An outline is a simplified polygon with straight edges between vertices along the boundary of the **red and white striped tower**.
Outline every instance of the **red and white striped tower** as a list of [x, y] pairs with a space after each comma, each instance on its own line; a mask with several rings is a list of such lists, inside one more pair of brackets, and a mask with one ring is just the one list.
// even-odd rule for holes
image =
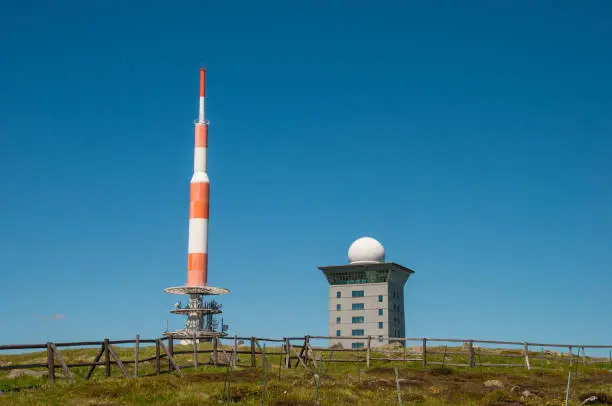
[[205, 69], [200, 69], [200, 78], [199, 118], [195, 125], [194, 171], [190, 187], [190, 205], [188, 251], [188, 270], [187, 285], [191, 287], [202, 287], [207, 285], [207, 273], [208, 257], [207, 253], [208, 239], [209, 197], [209, 180], [206, 169], [208, 136], [208, 124], [205, 119]]
[[171, 313], [188, 315], [185, 330], [165, 333], [168, 335], [185, 338], [198, 338], [209, 337], [214, 334], [225, 335], [223, 324], [219, 327], [214, 316], [221, 313], [221, 306], [213, 300], [203, 302], [203, 296], [212, 295], [219, 295], [229, 293], [227, 289], [208, 286], [208, 241], [209, 219], [209, 194], [210, 186], [207, 171], [208, 125], [205, 116], [205, 79], [206, 71], [202, 68], [200, 74], [199, 116], [195, 126], [194, 171], [190, 185], [189, 235], [188, 240], [187, 280], [186, 286], [166, 288], [167, 293], [189, 295], [189, 304], [184, 309], [179, 302]]

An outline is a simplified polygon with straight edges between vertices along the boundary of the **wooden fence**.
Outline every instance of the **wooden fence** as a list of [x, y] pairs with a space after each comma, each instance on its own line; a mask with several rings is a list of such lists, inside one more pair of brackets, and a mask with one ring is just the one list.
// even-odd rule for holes
[[[612, 345], [545, 344], [541, 343], [463, 339], [360, 337], [366, 344], [360, 349], [321, 346], [313, 345], [316, 340], [353, 341], [358, 337], [307, 336], [301, 337], [268, 338], [258, 337], [212, 337], [211, 349], [201, 349], [194, 340], [191, 350], [174, 350], [174, 337], [165, 337], [141, 340], [139, 336], [132, 340], [110, 340], [106, 338], [102, 341], [6, 345], [0, 345], [0, 350], [29, 350], [36, 349], [47, 350], [47, 363], [1, 365], [0, 370], [47, 368], [49, 382], [54, 383], [56, 379], [55, 369], [61, 368], [67, 380], [74, 381], [70, 368], [77, 367], [89, 367], [84, 380], [90, 379], [96, 367], [103, 367], [106, 377], [111, 376], [111, 366], [115, 365], [126, 378], [142, 376], [139, 372], [139, 363], [154, 362], [154, 373], [175, 372], [182, 377], [182, 369], [207, 364], [236, 366], [240, 360], [239, 355], [249, 355], [246, 366], [257, 367], [257, 356], [269, 364], [266, 355], [279, 355], [279, 369], [302, 367], [313, 372], [319, 363], [348, 362], [364, 363], [368, 368], [373, 361], [415, 362], [425, 368], [434, 365], [462, 367], [505, 367], [536, 368], [535, 361], [540, 360], [543, 369], [545, 360], [563, 361], [573, 365], [577, 359], [585, 365], [608, 362], [612, 365]], [[100, 347], [92, 362], [66, 363], [57, 348], [83, 347]], [[120, 359], [114, 345], [134, 344], [134, 359]], [[518, 359], [520, 363], [493, 363], [481, 362], [484, 348], [484, 357], [491, 356]], [[140, 358], [140, 344], [155, 344], [155, 356]], [[609, 349], [609, 357], [586, 357], [586, 349]], [[192, 354], [192, 362], [186, 365], [179, 365], [174, 358], [180, 354]], [[483, 345], [501, 345], [514, 347], [504, 352], [479, 346]], [[341, 353], [349, 352], [355, 357], [333, 358], [335, 352]], [[544, 348], [566, 348], [568, 353], [544, 351]], [[265, 343], [272, 343], [278, 351], [266, 352]], [[465, 356], [467, 362], [459, 363], [450, 361], [458, 356]], [[199, 354], [210, 354], [210, 359], [202, 364]], [[448, 343], [461, 345], [458, 350], [453, 346], [449, 352]], [[133, 376], [125, 366], [133, 364]], [[162, 368], [162, 359], [168, 359], [167, 367]], [[407, 344], [412, 342], [419, 345], [408, 349]], [[382, 345], [372, 345], [372, 340], [378, 340]], [[442, 360], [434, 360], [436, 355], [442, 355]], [[230, 345], [223, 345], [222, 341], [230, 341]], [[540, 352], [533, 351], [538, 347], [542, 348]], [[250, 343], [246, 350], [243, 343]]]

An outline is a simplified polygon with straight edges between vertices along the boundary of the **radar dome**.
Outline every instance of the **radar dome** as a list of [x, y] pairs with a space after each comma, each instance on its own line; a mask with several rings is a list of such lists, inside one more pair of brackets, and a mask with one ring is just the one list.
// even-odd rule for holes
[[370, 263], [377, 263], [385, 261], [385, 250], [381, 243], [375, 239], [368, 237], [362, 237], [353, 242], [350, 246], [348, 252], [348, 259], [351, 264]]

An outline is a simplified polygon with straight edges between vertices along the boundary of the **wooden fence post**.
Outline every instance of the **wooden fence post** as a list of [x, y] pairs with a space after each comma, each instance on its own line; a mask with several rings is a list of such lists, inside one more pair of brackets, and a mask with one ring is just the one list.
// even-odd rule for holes
[[53, 347], [51, 342], [47, 342], [47, 358], [49, 383], [54, 385], [55, 379], [55, 360], [53, 352]]
[[290, 350], [291, 352], [291, 347], [289, 338], [285, 338], [284, 340], [285, 340], [286, 353], [285, 366], [288, 370], [289, 369], [291, 368], [291, 355]]
[[306, 338], [305, 346], [306, 350], [306, 361], [307, 363], [310, 358], [315, 368], [317, 364], [314, 353], [310, 344], [310, 336], [308, 335], [304, 338]]
[[199, 347], [197, 339], [195, 330], [194, 329], [193, 336], [193, 356], [194, 368], [198, 368], [199, 366], [199, 352], [198, 354]]
[[160, 346], [160, 338], [156, 339], [156, 346], [155, 361], [156, 374], [159, 375], [161, 371]]
[[586, 366], [587, 364], [585, 350], [584, 345], [582, 348], [582, 354], [583, 366]]
[[57, 349], [54, 343], [51, 343], [53, 355], [56, 356], [60, 364], [64, 371], [66, 377], [69, 381], [70, 382], [74, 382], [74, 380], [67, 365], [64, 361], [63, 358], [60, 353]]
[[237, 337], [235, 334], [234, 339], [233, 351], [232, 362], [232, 366], [235, 368], [237, 365], [237, 361], [238, 361], [237, 357], [238, 343]]
[[279, 357], [279, 372], [278, 379], [280, 383], [281, 377], [282, 364], [282, 360], [284, 353], [285, 349], [284, 348], [284, 343], [283, 343], [280, 350]]
[[531, 368], [528, 351], [528, 346], [527, 342], [524, 342], [524, 353], [526, 366], [528, 370], [531, 370]]
[[136, 335], [135, 344], [134, 364], [134, 377], [138, 377], [139, 359], [139, 336], [138, 334]]
[[251, 361], [251, 367], [256, 367], [256, 363], [255, 344], [255, 337], [252, 336], [250, 340]]
[[95, 358], [94, 359], [93, 363], [90, 367], [85, 377], [85, 381], [86, 380], [90, 379], [97, 364], [101, 358], [104, 352], [105, 347], [103, 343]]
[[[175, 356], [174, 355], [174, 338], [173, 336], [169, 336], [168, 339], [168, 351], [171, 357]], [[169, 358], [168, 363], [168, 371], [171, 373], [173, 371], [173, 367], [171, 362]]]
[[109, 342], [108, 346], [108, 350], [110, 354], [113, 358], [116, 364], [126, 378], [130, 377], [128, 372], [123, 363], [118, 356]]
[[110, 378], [111, 374], [111, 365], [109, 347], [109, 340], [108, 338], [104, 338], [104, 346], [105, 366], [105, 376]]
[[468, 342], [469, 356], [469, 365], [470, 367], [474, 367], [475, 365], [475, 361], [473, 344], [473, 340], [469, 340]]
[[368, 369], [370, 366], [371, 348], [371, 336], [368, 336], [367, 341], [366, 360], [366, 364]]
[[213, 334], [212, 340], [213, 348], [213, 362], [214, 366], [217, 366], [218, 362], [217, 363], [218, 357], [218, 339], [217, 334]]
[[427, 368], [427, 339], [425, 338], [423, 338], [422, 343], [422, 354], [423, 368]]
[[302, 349], [302, 357], [304, 361], [305, 364], [308, 365], [309, 357], [308, 351], [309, 345], [309, 336], [307, 335], [305, 336], [304, 337], [304, 346]]
[[163, 343], [159, 339], [159, 344], [161, 348], [164, 352], [168, 358], [169, 362], [172, 366], [173, 370], [175, 370], [178, 374], [178, 375], [182, 377], [183, 375], [181, 370], [179, 366], [175, 361], [174, 358], [170, 352]]

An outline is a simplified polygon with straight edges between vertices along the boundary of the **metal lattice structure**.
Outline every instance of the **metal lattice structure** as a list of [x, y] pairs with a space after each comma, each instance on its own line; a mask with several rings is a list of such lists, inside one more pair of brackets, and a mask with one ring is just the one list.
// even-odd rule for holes
[[188, 316], [187, 318], [184, 330], [165, 332], [165, 335], [177, 338], [202, 340], [206, 341], [211, 339], [214, 335], [221, 336], [227, 335], [228, 326], [223, 323], [223, 319], [219, 317], [222, 313], [222, 305], [213, 299], [205, 300], [205, 297], [221, 295], [229, 293], [228, 289], [211, 287], [197, 288], [185, 286], [186, 287], [173, 287], [165, 289], [166, 293], [188, 295], [189, 301], [185, 307], [179, 302], [175, 304], [175, 308], [169, 313]]

